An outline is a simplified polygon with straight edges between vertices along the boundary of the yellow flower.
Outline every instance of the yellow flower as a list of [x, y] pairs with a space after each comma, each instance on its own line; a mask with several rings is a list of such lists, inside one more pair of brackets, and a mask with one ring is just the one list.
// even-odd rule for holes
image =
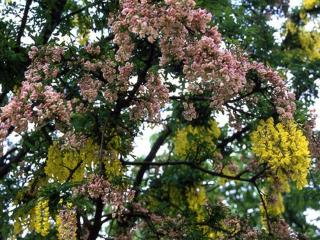
[[218, 128], [217, 123], [213, 120], [211, 120], [208, 127], [200, 126], [195, 126], [189, 125], [177, 131], [177, 132], [174, 138], [175, 148], [175, 152], [178, 157], [186, 158], [195, 155], [200, 152], [206, 152], [212, 155], [216, 152], [216, 146], [215, 142], [219, 137], [221, 133], [220, 129]]
[[285, 211], [285, 207], [284, 207], [282, 194], [280, 192], [276, 192], [270, 196], [267, 201], [266, 201], [269, 214], [275, 216], [279, 215]]
[[50, 146], [48, 152], [48, 157], [45, 168], [45, 172], [48, 176], [53, 178], [61, 182], [66, 181], [70, 176], [72, 174], [71, 180], [76, 181], [80, 181], [84, 178], [85, 167], [91, 167], [93, 163], [98, 163], [98, 154], [99, 148], [90, 138], [83, 147], [79, 151], [71, 149], [66, 150], [62, 150], [57, 142]]
[[267, 163], [271, 169], [273, 178], [269, 178], [269, 182], [280, 183], [281, 191], [289, 191], [288, 180], [294, 181], [298, 189], [302, 189], [307, 183], [307, 176], [311, 161], [310, 154], [308, 147], [308, 142], [306, 138], [298, 127], [297, 124], [292, 121], [288, 121], [285, 125], [281, 123], [275, 125], [273, 119], [271, 117], [266, 121], [261, 121], [256, 130], [251, 134], [252, 150], [258, 158], [261, 163]]
[[[188, 204], [189, 209], [193, 211], [196, 215], [196, 220], [199, 224], [205, 220], [205, 209], [204, 207], [207, 201], [206, 188], [200, 185], [193, 185], [195, 186], [187, 187], [186, 192], [186, 197]], [[209, 227], [204, 225], [199, 228], [203, 231], [204, 235], [205, 234], [211, 239], [217, 239], [214, 237], [216, 237], [220, 236], [221, 232], [213, 232]]]
[[114, 158], [106, 158], [104, 162], [105, 164], [105, 168], [106, 176], [110, 179], [116, 178], [122, 176], [123, 171], [123, 167], [122, 164], [118, 158], [112, 159]]
[[57, 236], [58, 238], [58, 240], [62, 240], [63, 238], [61, 233], [62, 231], [62, 222], [61, 218], [59, 214], [57, 214], [55, 219], [56, 223], [56, 228], [58, 232]]
[[20, 217], [15, 217], [14, 222], [13, 229], [13, 233], [15, 236], [20, 234], [23, 230], [22, 221]]
[[106, 149], [107, 150], [104, 157], [105, 171], [107, 177], [111, 180], [118, 177], [122, 176], [123, 171], [123, 167], [121, 162], [119, 159], [119, 151], [121, 138], [118, 135], [114, 135], [108, 143]]
[[189, 208], [193, 211], [198, 213], [202, 212], [204, 206], [207, 200], [205, 187], [201, 186], [195, 186], [191, 187], [188, 187], [186, 192], [186, 196]]
[[306, 10], [310, 10], [314, 8], [318, 3], [319, 5], [319, 0], [303, 0], [303, 6]]
[[49, 216], [49, 211], [48, 200], [39, 200], [35, 207], [35, 213], [34, 228], [37, 233], [44, 237], [47, 235], [48, 235], [50, 227]]
[[320, 33], [316, 32], [310, 32], [305, 30], [301, 30], [298, 34], [299, 40], [303, 49], [304, 51], [305, 49], [306, 54], [311, 60], [318, 59], [320, 58], [320, 52], [319, 54], [320, 46]]

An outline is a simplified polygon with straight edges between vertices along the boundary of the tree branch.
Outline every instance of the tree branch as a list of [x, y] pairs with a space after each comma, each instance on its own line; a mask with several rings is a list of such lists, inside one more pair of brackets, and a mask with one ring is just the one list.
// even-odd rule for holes
[[256, 182], [254, 180], [253, 184], [255, 187], [259, 195], [260, 199], [262, 203], [262, 205], [264, 209], [266, 217], [267, 225], [269, 234], [271, 234], [270, 218], [268, 212], [268, 211], [265, 200], [263, 196], [263, 194], [259, 188]]
[[90, 240], [94, 240], [98, 237], [99, 233], [102, 223], [102, 215], [104, 206], [103, 202], [101, 198], [100, 198], [96, 200], [96, 206], [94, 218], [94, 223], [91, 227], [90, 225], [90, 231], [89, 235], [87, 239]]
[[252, 180], [247, 178], [242, 178], [239, 176], [234, 176], [226, 175], [222, 173], [211, 171], [197, 165], [192, 162], [182, 161], [177, 161], [157, 162], [146, 162], [145, 160], [141, 162], [137, 162], [123, 161], [124, 166], [125, 165], [142, 166], [144, 166], [145, 172], [149, 167], [150, 166], [167, 166], [172, 165], [170, 166], [183, 165], [188, 166], [201, 171], [212, 176], [221, 177], [226, 179], [233, 180], [248, 182], [252, 182]]
[[21, 161], [22, 158], [27, 154], [28, 150], [27, 148], [22, 148], [18, 154], [14, 156], [9, 159], [9, 163], [5, 164], [1, 166], [0, 167], [0, 179], [1, 179], [8, 173], [9, 173], [14, 164], [16, 164]]
[[138, 79], [132, 90], [128, 92], [128, 94], [126, 98], [120, 98], [116, 105], [113, 113], [116, 117], [117, 116], [120, 114], [121, 110], [129, 106], [134, 98], [140, 87], [142, 85], [147, 81], [146, 77], [149, 69], [152, 65], [153, 64], [153, 60], [157, 58], [156, 57], [155, 50], [153, 45], [150, 45], [149, 55], [148, 56], [146, 61], [144, 62], [146, 63], [142, 70], [138, 74]]
[[160, 135], [153, 145], [149, 153], [144, 160], [140, 165], [141, 167], [138, 172], [134, 183], [133, 185], [133, 189], [137, 192], [135, 192], [135, 197], [137, 197], [138, 196], [140, 192], [140, 188], [139, 187], [141, 184], [145, 173], [148, 169], [151, 164], [152, 166], [152, 162], [156, 156], [156, 155], [158, 151], [165, 141], [168, 136], [170, 135], [171, 131], [171, 130], [168, 126]]
[[40, 34], [36, 43], [38, 45], [46, 44], [48, 41], [51, 35], [55, 29], [58, 24], [60, 23], [63, 10], [67, 1], [68, 0], [55, 0], [57, 1], [52, 1], [52, 6], [48, 7], [48, 15], [47, 20]]
[[21, 23], [17, 36], [16, 43], [17, 41], [17, 46], [20, 46], [21, 42], [21, 39], [23, 35], [25, 29], [28, 16], [28, 14], [30, 7], [32, 3], [32, 0], [27, 0], [26, 3], [22, 19]]
[[76, 15], [81, 12], [89, 8], [103, 3], [108, 3], [104, 1], [96, 1], [92, 3], [91, 3], [76, 10], [62, 17], [61, 20], [62, 21], [66, 20], [75, 15]]
[[0, 157], [0, 165], [4, 164], [5, 159], [11, 154], [17, 150], [17, 147], [14, 147], [12, 148], [6, 152], [6, 154]]
[[231, 136], [224, 139], [219, 143], [217, 144], [217, 148], [221, 149], [222, 154], [223, 153], [225, 152], [225, 148], [227, 145], [228, 144], [234, 141], [235, 140], [240, 139], [242, 136], [244, 134], [250, 130], [251, 129], [251, 125], [248, 125], [246, 126], [239, 131], [235, 133]]

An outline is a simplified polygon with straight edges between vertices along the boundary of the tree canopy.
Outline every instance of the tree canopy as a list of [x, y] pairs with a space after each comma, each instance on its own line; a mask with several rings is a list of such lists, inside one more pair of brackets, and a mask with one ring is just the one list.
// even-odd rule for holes
[[[111, 239], [118, 240], [141, 239], [261, 239], [270, 240], [319, 239], [320, 228], [306, 220], [306, 210], [320, 210], [319, 171], [320, 135], [315, 129], [316, 116], [311, 109], [318, 96], [320, 69], [320, 35], [319, 26], [320, 0], [303, 0], [299, 7], [290, 8], [289, 0], [93, 0], [8, 0], [0, 3], [0, 191], [0, 239]], [[137, 140], [149, 128], [157, 129], [150, 139], [150, 146], [137, 146]], [[273, 19], [282, 19], [283, 24], [277, 28], [269, 22]], [[135, 150], [146, 149], [146, 156]]]

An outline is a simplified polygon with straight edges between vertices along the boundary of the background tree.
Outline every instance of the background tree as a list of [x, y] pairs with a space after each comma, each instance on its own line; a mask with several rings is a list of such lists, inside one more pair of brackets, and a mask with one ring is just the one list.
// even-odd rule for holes
[[[113, 1], [26, 0], [22, 1], [7, 1], [1, 5], [0, 40], [1, 107], [0, 139], [3, 144], [3, 153], [0, 160], [1, 211], [0, 216], [1, 239], [285, 239], [318, 239], [319, 228], [306, 222], [304, 211], [309, 208], [319, 210], [318, 172], [319, 134], [313, 130], [314, 116], [308, 110], [318, 96], [317, 86], [319, 57], [317, 20], [320, 2], [312, 0], [305, 0], [299, 8], [290, 10], [288, 1], [195, 1], [190, 0], [138, 1], [133, 0]], [[133, 151], [136, 137], [143, 134], [144, 128], [156, 126], [162, 130], [152, 136], [150, 152], [145, 156], [136, 156]], [[276, 30], [267, 23], [273, 17], [285, 18], [281, 42], [275, 38]], [[221, 126], [221, 112], [228, 118], [228, 123]]]

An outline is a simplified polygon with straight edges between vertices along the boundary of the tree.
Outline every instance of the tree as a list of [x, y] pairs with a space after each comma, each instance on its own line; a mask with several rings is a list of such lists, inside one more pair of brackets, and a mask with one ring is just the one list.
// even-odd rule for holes
[[[2, 239], [304, 239], [318, 239], [319, 229], [307, 222], [303, 213], [308, 208], [319, 209], [318, 172], [319, 134], [313, 130], [315, 117], [308, 109], [317, 97], [317, 87], [319, 56], [317, 52], [318, 31], [306, 28], [307, 24], [317, 19], [319, 1], [305, 1], [299, 9], [288, 10], [288, 1], [205, 1], [181, 0], [149, 1], [129, 0], [117, 1], [27, 0], [22, 3], [9, 0], [2, 6], [0, 24], [1, 88], [0, 138], [3, 148], [0, 164], [1, 208], [0, 226]], [[149, 152], [146, 156], [134, 155], [135, 138], [143, 133], [143, 128], [155, 126], [162, 130], [152, 136]], [[275, 30], [267, 22], [273, 15], [286, 18], [281, 43], [275, 41]], [[220, 120], [222, 113], [229, 121], [222, 126]]]

